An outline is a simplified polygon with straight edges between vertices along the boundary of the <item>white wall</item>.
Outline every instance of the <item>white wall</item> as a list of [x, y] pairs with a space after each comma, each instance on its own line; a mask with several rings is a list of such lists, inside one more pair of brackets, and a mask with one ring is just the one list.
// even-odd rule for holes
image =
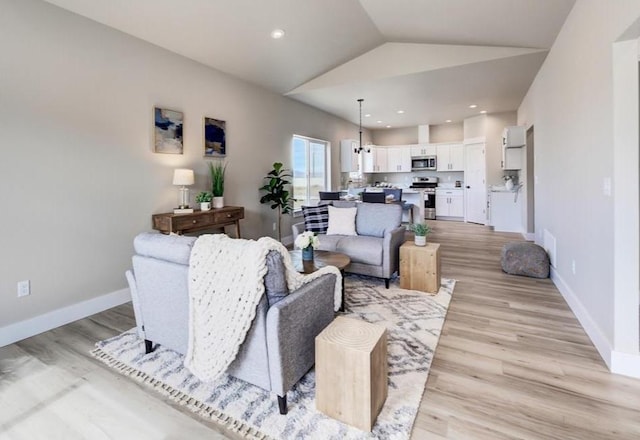
[[[406, 127], [386, 129], [372, 130], [373, 142], [376, 145], [405, 145], [418, 143], [418, 126]], [[463, 122], [455, 123], [433, 125], [429, 125], [429, 143], [452, 142], [463, 142]]]
[[376, 145], [386, 146], [391, 145], [399, 145], [418, 144], [418, 126], [413, 126], [411, 127], [406, 127], [386, 129], [371, 130], [371, 134], [373, 139], [373, 144]]
[[452, 123], [444, 124], [430, 125], [430, 143], [453, 142], [462, 142], [464, 138], [463, 123], [459, 122], [460, 123]]
[[[271, 234], [276, 212], [259, 203], [261, 180], [275, 160], [290, 165], [290, 143], [293, 133], [327, 140], [332, 143], [333, 181], [339, 181], [339, 139], [354, 137], [357, 126], [302, 104], [264, 90], [51, 5], [35, 0], [2, 0], [0, 18], [0, 127], [2, 146], [0, 204], [3, 208], [0, 277], [0, 334], [7, 325], [125, 288], [124, 271], [130, 267], [133, 236], [151, 228], [151, 214], [170, 211], [177, 203], [177, 190], [171, 184], [173, 170], [179, 166], [196, 170], [196, 184], [190, 193], [208, 188], [207, 163], [202, 156], [202, 120], [205, 115], [227, 121], [228, 166], [225, 199], [227, 204], [244, 206], [246, 218], [242, 222], [243, 236], [251, 238]], [[153, 105], [184, 111], [184, 155], [153, 154]], [[31, 279], [33, 295], [19, 300], [16, 296], [16, 282]], [[285, 222], [283, 235], [289, 235], [289, 222]]]
[[[614, 344], [614, 202], [612, 197], [603, 195], [603, 178], [612, 177], [615, 185], [613, 139], [613, 44], [640, 15], [640, 0], [608, 2], [597, 0], [578, 0], [575, 5], [518, 112], [518, 124], [535, 127], [536, 174], [539, 180], [536, 190], [536, 238], [539, 242], [545, 228], [557, 238], [557, 266], [553, 278], [606, 361]], [[572, 273], [572, 261], [575, 261], [576, 273]]]

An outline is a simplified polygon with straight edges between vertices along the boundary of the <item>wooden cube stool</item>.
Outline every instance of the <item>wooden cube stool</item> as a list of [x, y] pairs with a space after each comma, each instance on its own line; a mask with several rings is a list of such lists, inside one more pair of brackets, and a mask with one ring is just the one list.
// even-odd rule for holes
[[416, 246], [413, 241], [407, 241], [400, 246], [400, 288], [404, 289], [415, 290], [431, 293], [438, 293], [441, 283], [440, 266], [440, 244], [434, 243], [427, 243], [426, 246]]
[[387, 397], [388, 372], [386, 327], [368, 323], [361, 320], [339, 316], [316, 337], [315, 351], [316, 355], [316, 408], [325, 414], [364, 431], [370, 431]]

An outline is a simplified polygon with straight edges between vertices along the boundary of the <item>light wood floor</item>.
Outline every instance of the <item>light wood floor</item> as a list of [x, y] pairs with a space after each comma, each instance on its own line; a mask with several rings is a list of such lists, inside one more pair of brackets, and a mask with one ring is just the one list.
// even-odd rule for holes
[[[481, 226], [449, 222], [432, 222], [434, 231], [428, 240], [441, 243], [443, 276], [458, 280], [437, 350], [413, 434], [412, 439], [640, 439], [640, 381], [610, 374], [551, 281], [510, 276], [501, 272], [499, 262], [500, 249], [505, 242], [522, 238], [517, 235], [493, 233]], [[235, 437], [196, 416], [94, 360], [88, 353], [96, 341], [119, 333], [134, 326], [132, 306], [125, 305], [0, 349], [0, 439], [219, 439]]]

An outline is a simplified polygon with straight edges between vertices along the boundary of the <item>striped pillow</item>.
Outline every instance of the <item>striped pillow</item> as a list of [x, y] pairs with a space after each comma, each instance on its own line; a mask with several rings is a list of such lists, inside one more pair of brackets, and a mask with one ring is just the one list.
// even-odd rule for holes
[[318, 233], [326, 233], [328, 226], [328, 219], [329, 217], [327, 205], [322, 205], [320, 206], [303, 206], [302, 208], [305, 224], [305, 230]]

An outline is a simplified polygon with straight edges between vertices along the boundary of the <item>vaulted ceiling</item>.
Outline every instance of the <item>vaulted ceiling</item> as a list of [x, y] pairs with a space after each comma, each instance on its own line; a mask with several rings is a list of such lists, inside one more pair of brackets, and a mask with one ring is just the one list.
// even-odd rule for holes
[[[319, 108], [353, 122], [358, 123], [358, 98], [363, 98], [364, 126], [373, 129], [443, 123], [447, 120], [458, 121], [484, 110], [490, 113], [516, 109], [537, 73], [573, 5], [575, 0], [184, 0], [46, 0], [51, 3], [214, 68]], [[269, 34], [276, 28], [285, 30], [284, 38], [273, 40]]]

